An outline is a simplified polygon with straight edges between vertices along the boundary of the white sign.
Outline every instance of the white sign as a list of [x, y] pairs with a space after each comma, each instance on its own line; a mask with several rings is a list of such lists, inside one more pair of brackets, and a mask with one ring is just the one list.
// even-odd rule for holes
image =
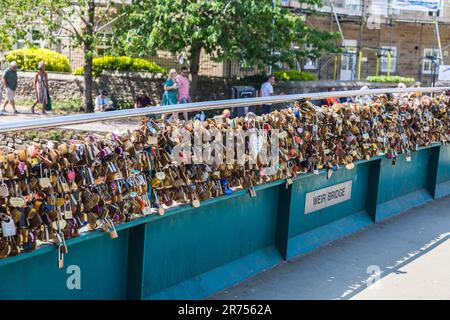
[[439, 80], [442, 81], [450, 81], [450, 66], [448, 65], [440, 65], [439, 68]]
[[392, 6], [393, 9], [403, 10], [420, 11], [436, 11], [440, 9], [440, 0], [394, 0]]
[[350, 180], [345, 182], [332, 186], [314, 191], [306, 194], [305, 207], [305, 215], [325, 208], [348, 200], [351, 198], [352, 180]]

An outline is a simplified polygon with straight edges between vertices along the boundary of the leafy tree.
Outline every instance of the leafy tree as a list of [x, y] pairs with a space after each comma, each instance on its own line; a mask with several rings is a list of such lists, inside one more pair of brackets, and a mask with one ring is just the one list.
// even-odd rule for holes
[[[302, 57], [319, 55], [321, 51], [338, 51], [331, 43], [339, 34], [317, 30], [307, 23], [305, 16], [294, 13], [280, 6], [281, 1], [277, 0], [274, 9], [270, 0], [137, 0], [130, 6], [124, 7], [128, 18], [119, 21], [115, 26], [116, 30], [114, 39], [120, 50], [130, 54], [143, 54], [154, 53], [158, 50], [167, 50], [175, 54], [180, 54], [186, 51], [192, 77], [192, 87], [195, 92], [200, 64], [200, 55], [203, 50], [218, 61], [233, 59], [250, 66], [259, 65], [273, 65], [276, 61], [294, 64]], [[299, 0], [302, 4], [320, 5], [321, 0]], [[311, 51], [301, 50], [303, 44], [312, 44], [315, 49]]]
[[84, 54], [84, 78], [85, 86], [84, 95], [86, 112], [93, 112], [92, 92], [93, 88], [92, 61], [97, 45], [102, 39], [102, 26], [117, 17], [117, 8], [122, 1], [105, 0], [101, 1], [97, 0], [2, 0], [2, 6], [0, 6], [0, 14], [2, 22], [0, 26], [0, 39], [3, 45], [3, 49], [8, 48], [19, 39], [27, 40], [26, 34], [31, 31], [32, 26], [36, 26], [40, 31], [42, 38], [52, 43], [57, 43], [62, 35], [73, 39], [75, 46], [82, 47]]

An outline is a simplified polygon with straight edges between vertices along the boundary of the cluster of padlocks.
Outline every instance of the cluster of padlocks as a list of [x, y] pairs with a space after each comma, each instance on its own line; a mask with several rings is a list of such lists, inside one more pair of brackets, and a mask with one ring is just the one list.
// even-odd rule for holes
[[104, 230], [113, 238], [117, 237], [116, 225], [153, 213], [162, 215], [170, 207], [186, 204], [198, 207], [203, 200], [229, 195], [238, 189], [248, 189], [251, 196], [257, 196], [253, 186], [285, 178], [288, 185], [301, 173], [317, 173], [325, 169], [329, 178], [341, 165], [352, 170], [355, 161], [383, 155], [395, 162], [399, 154], [406, 154], [407, 162], [418, 147], [436, 143], [446, 143], [450, 140], [448, 108], [450, 101], [446, 95], [433, 97], [412, 94], [402, 96], [376, 96], [370, 104], [351, 103], [337, 104], [331, 107], [318, 107], [307, 101], [299, 101], [292, 107], [261, 116], [252, 114], [232, 119], [217, 117], [205, 120], [167, 122], [161, 119], [144, 118], [138, 128], [122, 133], [103, 135], [89, 134], [83, 140], [49, 141], [45, 144], [30, 142], [17, 149], [4, 148], [0, 156], [0, 215], [2, 236], [0, 240], [0, 258], [34, 250], [40, 244], [53, 244], [58, 247], [60, 267], [67, 252], [66, 240], [92, 230]]

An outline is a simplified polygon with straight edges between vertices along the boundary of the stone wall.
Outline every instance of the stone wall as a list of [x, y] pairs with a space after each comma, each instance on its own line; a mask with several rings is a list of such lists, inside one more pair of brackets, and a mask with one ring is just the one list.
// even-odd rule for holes
[[[156, 75], [141, 73], [112, 73], [104, 74], [94, 81], [94, 97], [100, 89], [106, 89], [109, 93], [113, 100], [122, 106], [131, 106], [134, 98], [142, 88], [151, 96], [154, 105], [159, 104], [163, 91], [163, 83], [165, 79], [160, 75]], [[395, 84], [385, 84], [369, 83], [361, 81], [345, 82], [347, 81], [306, 81], [302, 82], [280, 82], [275, 86], [276, 91], [288, 94], [327, 91], [332, 87], [338, 89], [358, 89], [364, 85], [367, 85], [372, 88], [389, 87], [395, 86]], [[193, 97], [194, 101], [202, 101], [228, 99], [231, 98], [231, 89], [233, 85], [252, 85], [259, 90], [261, 83], [245, 83], [241, 80], [231, 80], [224, 78], [212, 78], [200, 77], [198, 87], [198, 94]], [[49, 73], [49, 81], [50, 91], [53, 101], [66, 101], [76, 99], [83, 99], [84, 82], [82, 76], [77, 76], [66, 74]], [[33, 79], [34, 73], [20, 72], [17, 93], [17, 100], [28, 100], [34, 98]]]
[[[96, 96], [101, 89], [106, 89], [113, 100], [123, 104], [132, 104], [132, 102], [141, 89], [145, 90], [151, 98], [154, 105], [159, 105], [163, 91], [163, 84], [165, 80], [161, 75], [156, 75], [144, 73], [109, 73], [95, 79], [93, 96]], [[54, 101], [66, 101], [76, 99], [83, 99], [84, 81], [82, 76], [77, 76], [69, 74], [65, 74], [49, 73], [49, 84], [51, 96]], [[226, 99], [231, 97], [231, 88], [227, 80], [223, 78], [204, 78], [200, 77], [198, 94], [193, 99], [197, 101]], [[34, 99], [34, 94], [33, 81], [34, 73], [24, 72], [18, 72], [19, 80], [17, 92], [17, 100], [24, 100]]]

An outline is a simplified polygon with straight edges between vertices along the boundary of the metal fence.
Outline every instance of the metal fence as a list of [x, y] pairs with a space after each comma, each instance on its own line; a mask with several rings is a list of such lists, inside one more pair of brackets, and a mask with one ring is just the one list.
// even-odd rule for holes
[[134, 117], [153, 115], [168, 114], [175, 112], [216, 110], [227, 108], [236, 108], [266, 104], [291, 103], [295, 101], [307, 99], [312, 100], [319, 100], [328, 98], [332, 96], [336, 98], [343, 97], [359, 96], [383, 94], [408, 93], [418, 92], [421, 93], [431, 92], [429, 93], [441, 92], [450, 90], [450, 87], [423, 87], [419, 88], [397, 88], [341, 91], [308, 93], [265, 97], [234, 99], [201, 102], [154, 107], [150, 107], [135, 109], [130, 109], [90, 114], [80, 114], [47, 118], [44, 124], [41, 119], [9, 122], [0, 124], [0, 133], [36, 129], [52, 128], [67, 125], [92, 123], [93, 122], [120, 119], [127, 119]]

